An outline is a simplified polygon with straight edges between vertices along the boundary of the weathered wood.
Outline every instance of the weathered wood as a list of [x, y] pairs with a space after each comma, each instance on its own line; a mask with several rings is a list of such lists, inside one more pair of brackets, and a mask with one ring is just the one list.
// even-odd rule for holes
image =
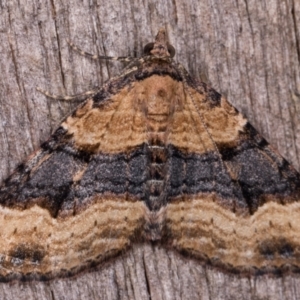
[[[279, 0], [261, 1], [257, 0], [233, 1], [227, 0], [147, 1], [103, 1], [99, 0], [83, 1], [74, 0], [64, 1], [6, 1], [0, 2], [0, 148], [0, 179], [4, 178], [31, 152], [39, 146], [59, 123], [60, 119], [72, 110], [77, 104], [47, 99], [34, 89], [39, 86], [55, 94], [75, 94], [101, 84], [109, 77], [118, 74], [123, 65], [119, 63], [95, 62], [80, 56], [67, 46], [68, 39], [87, 51], [107, 55], [141, 55], [143, 46], [152, 39], [159, 27], [166, 25], [170, 40], [176, 50], [176, 58], [196, 77], [208, 82], [216, 89], [228, 97], [229, 101], [247, 115], [253, 125], [299, 170], [300, 164], [300, 2], [293, 0], [283, 1]], [[270, 278], [266, 276], [255, 278], [241, 278], [204, 267], [198, 262], [184, 258], [170, 251], [148, 245], [138, 245], [118, 259], [109, 262], [98, 270], [72, 279], [56, 280], [48, 283], [0, 284], [0, 299], [150, 299], [178, 299], [300, 299], [300, 280], [296, 275], [282, 278]]]

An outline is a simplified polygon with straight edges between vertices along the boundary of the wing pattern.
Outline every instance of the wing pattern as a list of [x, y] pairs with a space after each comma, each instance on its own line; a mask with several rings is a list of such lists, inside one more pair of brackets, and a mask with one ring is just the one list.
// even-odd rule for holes
[[93, 96], [85, 101], [71, 116], [67, 117], [54, 134], [2, 184], [0, 191], [0, 279], [5, 282], [14, 279], [50, 279], [56, 276], [68, 276], [97, 265], [129, 248], [132, 243], [156, 242], [198, 259], [205, 263], [222, 268], [229, 272], [248, 273], [299, 271], [300, 225], [297, 221], [300, 215], [300, 182], [299, 175], [256, 131], [239, 112], [214, 90], [183, 73], [168, 57], [165, 34], [162, 29], [158, 34], [149, 59], [141, 60], [137, 69], [120, 78], [111, 80]]

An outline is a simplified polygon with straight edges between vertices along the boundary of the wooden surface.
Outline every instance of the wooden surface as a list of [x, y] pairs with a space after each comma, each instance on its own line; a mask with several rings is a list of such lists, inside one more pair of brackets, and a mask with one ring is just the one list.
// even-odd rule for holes
[[[209, 83], [249, 118], [250, 122], [299, 170], [300, 162], [300, 2], [296, 0], [271, 0], [267, 1], [253, 0], [185, 0], [149, 1], [57, 0], [41, 1], [35, 0], [9, 1], [1, 0], [0, 8], [0, 179], [4, 179], [30, 153], [40, 145], [57, 126], [65, 115], [71, 112], [76, 104], [48, 99], [36, 91], [36, 85], [56, 94], [75, 94], [102, 84], [108, 78], [117, 74], [125, 66], [121, 63], [105, 62], [95, 62], [80, 56], [67, 46], [68, 39], [87, 51], [104, 55], [141, 55], [143, 46], [150, 41], [162, 25], [168, 29], [170, 41], [176, 50], [175, 59], [183, 64], [192, 75]], [[204, 267], [198, 262], [181, 257], [175, 253], [148, 245], [138, 245], [117, 259], [109, 262], [98, 270], [72, 279], [58, 280], [46, 283], [28, 283], [0, 284], [0, 299], [151, 299], [175, 299], [300, 299], [300, 277], [295, 275], [282, 278], [259, 277], [255, 278], [241, 278]]]

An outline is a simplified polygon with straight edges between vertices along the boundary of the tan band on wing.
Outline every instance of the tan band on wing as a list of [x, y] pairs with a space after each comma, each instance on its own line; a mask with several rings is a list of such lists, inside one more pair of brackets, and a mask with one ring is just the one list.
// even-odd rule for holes
[[120, 197], [105, 197], [94, 199], [93, 203], [78, 215], [61, 218], [52, 218], [48, 211], [36, 205], [26, 210], [19, 210], [0, 207], [0, 275], [4, 276], [11, 273], [20, 272], [24, 274], [32, 272], [47, 273], [57, 273], [61, 270], [69, 270], [82, 267], [86, 263], [93, 261], [100, 261], [126, 248], [139, 232], [143, 226], [145, 210], [144, 202], [128, 202]]
[[194, 196], [188, 200], [169, 204], [166, 211], [166, 226], [173, 242], [173, 246], [179, 250], [184, 251], [198, 257], [210, 259], [212, 261], [218, 261], [224, 265], [229, 265], [237, 268], [241, 267], [245, 268], [252, 267], [262, 268], [271, 266], [276, 267], [286, 264], [292, 264], [300, 266], [300, 224], [299, 220], [300, 210], [300, 203], [295, 202], [290, 204], [284, 205], [272, 202], [268, 202], [258, 209], [253, 215], [239, 216], [227, 209], [222, 207], [216, 203], [208, 200], [205, 196], [200, 197]]

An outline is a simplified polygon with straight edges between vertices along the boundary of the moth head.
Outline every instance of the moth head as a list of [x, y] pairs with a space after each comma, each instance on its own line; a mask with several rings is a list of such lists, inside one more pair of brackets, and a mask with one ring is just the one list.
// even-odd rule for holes
[[158, 33], [155, 39], [155, 42], [149, 43], [144, 47], [144, 54], [146, 55], [150, 55], [163, 58], [164, 57], [174, 57], [175, 53], [175, 48], [171, 45], [170, 45], [168, 41], [166, 32], [164, 28], [161, 28]]

